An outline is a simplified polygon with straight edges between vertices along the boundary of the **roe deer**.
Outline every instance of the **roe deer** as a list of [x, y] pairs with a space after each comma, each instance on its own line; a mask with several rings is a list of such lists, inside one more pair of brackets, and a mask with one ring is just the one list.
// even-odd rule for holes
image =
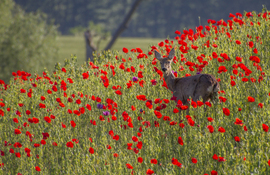
[[[176, 101], [181, 100], [183, 104], [189, 106], [187, 99], [191, 98], [196, 102], [198, 101], [201, 96], [202, 98], [204, 103], [207, 101], [212, 100], [215, 96], [219, 90], [220, 86], [218, 82], [214, 76], [213, 75], [205, 74], [200, 74], [192, 76], [184, 77], [180, 78], [176, 78], [172, 72], [171, 67], [171, 63], [175, 55], [175, 52], [174, 47], [169, 53], [168, 57], [163, 58], [160, 53], [155, 50], [155, 57], [160, 61], [161, 67], [162, 72], [163, 70], [163, 75], [169, 90], [173, 91], [173, 95], [178, 99]], [[186, 113], [189, 114], [189, 109], [187, 109]]]

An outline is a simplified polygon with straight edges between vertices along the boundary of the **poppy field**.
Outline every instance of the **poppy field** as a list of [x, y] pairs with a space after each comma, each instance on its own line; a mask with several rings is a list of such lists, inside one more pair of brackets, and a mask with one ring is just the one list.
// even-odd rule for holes
[[[207, 26], [198, 26], [195, 30], [189, 29], [181, 31], [175, 31], [175, 35], [150, 47], [146, 54], [139, 48], [106, 51], [94, 57], [96, 61], [78, 65], [76, 56], [66, 60], [63, 65], [57, 63], [53, 72], [44, 71], [42, 75], [32, 74], [20, 70], [12, 73], [13, 77], [10, 82], [4, 82], [0, 80], [0, 174], [206, 174], [210, 175], [223, 174], [270, 174], [270, 139], [269, 135], [270, 117], [269, 103], [270, 95], [269, 69], [270, 61], [270, 12], [264, 9], [260, 13], [252, 12], [229, 14], [230, 20], [226, 21], [216, 21], [209, 19]], [[215, 75], [220, 85], [220, 90], [217, 97], [214, 101], [203, 103], [201, 99], [195, 102], [190, 98], [189, 115], [178, 112], [189, 108], [173, 97], [164, 80], [159, 61], [155, 58], [154, 49], [165, 57], [173, 47], [177, 51], [171, 66], [175, 77], [183, 77], [203, 73]]]

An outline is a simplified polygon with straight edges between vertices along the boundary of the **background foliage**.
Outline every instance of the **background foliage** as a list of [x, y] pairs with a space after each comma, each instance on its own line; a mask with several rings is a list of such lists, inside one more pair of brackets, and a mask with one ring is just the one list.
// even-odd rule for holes
[[35, 12], [25, 13], [23, 9], [18, 6], [11, 0], [1, 0], [0, 7], [0, 52], [0, 78], [7, 82], [13, 71], [21, 70], [28, 71], [32, 70], [32, 72], [40, 70], [49, 65], [52, 66], [54, 58], [57, 58], [57, 52], [58, 50], [56, 45], [57, 27], [51, 23], [47, 23], [48, 18], [44, 13], [37, 11]]
[[[218, 20], [222, 19], [227, 20], [229, 13], [233, 13], [247, 11], [260, 11], [263, 4], [269, 7], [270, 5], [270, 1], [266, 0], [225, 0], [227, 1], [219, 0], [194, 0], [190, 1], [178, 0], [144, 0], [140, 5], [132, 19], [132, 20], [128, 28], [121, 36], [128, 37], [148, 37], [163, 38], [168, 36], [172, 36], [175, 30], [181, 30], [185, 28], [193, 28], [200, 25], [206, 25], [208, 19]], [[15, 0], [15, 2], [21, 5], [27, 11], [35, 11], [38, 9], [48, 14], [49, 19], [55, 19], [56, 24], [60, 24], [59, 30], [60, 30], [62, 34], [69, 34], [69, 29], [78, 26], [87, 27], [90, 20], [97, 24], [99, 23], [105, 25], [108, 32], [109, 31], [113, 34], [117, 27], [119, 26], [128, 10], [134, 2], [134, 0], [118, 0], [114, 1], [108, 0], [79, 0], [75, 1], [71, 0], [45, 0], [41, 1], [31, 0]]]

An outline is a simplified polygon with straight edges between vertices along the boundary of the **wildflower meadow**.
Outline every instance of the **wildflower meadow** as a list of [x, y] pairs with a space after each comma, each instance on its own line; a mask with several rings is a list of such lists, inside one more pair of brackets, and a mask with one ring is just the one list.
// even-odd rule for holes
[[[181, 31], [175, 31], [175, 35], [149, 47], [148, 53], [144, 53], [139, 47], [131, 49], [124, 48], [120, 51], [113, 50], [105, 51], [95, 56], [94, 62], [89, 62], [79, 66], [76, 62], [77, 58], [73, 56], [65, 61], [63, 65], [57, 63], [53, 72], [44, 71], [42, 75], [32, 74], [20, 70], [12, 73], [13, 77], [10, 82], [4, 82], [0, 80], [0, 174], [137, 174], [206, 174], [210, 175], [225, 174], [270, 174], [270, 112], [269, 108], [270, 90], [269, 74], [270, 56], [270, 12], [264, 9], [260, 13], [252, 12], [229, 14], [230, 20], [226, 21], [216, 21], [209, 19], [207, 26], [198, 26], [195, 30], [189, 29]], [[220, 85], [220, 90], [217, 97], [214, 101], [203, 103], [201, 99], [195, 102], [190, 98], [189, 115], [178, 111], [188, 108], [176, 100], [168, 89], [161, 70], [159, 61], [155, 58], [154, 49], [165, 57], [173, 47], [176, 51], [176, 55], [173, 59], [172, 68], [175, 77], [183, 77], [203, 73], [215, 75]]]

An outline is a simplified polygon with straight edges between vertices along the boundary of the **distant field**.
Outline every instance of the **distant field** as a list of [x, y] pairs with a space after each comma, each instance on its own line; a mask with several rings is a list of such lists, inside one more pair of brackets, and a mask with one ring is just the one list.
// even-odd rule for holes
[[[61, 62], [62, 64], [65, 58], [69, 58], [71, 54], [76, 55], [77, 55], [78, 61], [79, 63], [83, 63], [84, 60], [85, 62], [85, 50], [86, 46], [85, 45], [85, 41], [83, 37], [73, 36], [58, 36], [57, 41], [59, 49], [59, 60], [55, 61], [57, 62]], [[163, 40], [162, 39], [144, 38], [119, 38], [116, 42], [112, 48], [113, 49], [118, 50], [122, 50], [123, 47], [130, 49], [134, 48], [139, 47], [145, 52], [147, 51], [149, 46], [151, 45], [155, 45], [159, 42]], [[101, 44], [101, 50], [105, 47], [108, 42], [109, 41], [103, 41]]]

